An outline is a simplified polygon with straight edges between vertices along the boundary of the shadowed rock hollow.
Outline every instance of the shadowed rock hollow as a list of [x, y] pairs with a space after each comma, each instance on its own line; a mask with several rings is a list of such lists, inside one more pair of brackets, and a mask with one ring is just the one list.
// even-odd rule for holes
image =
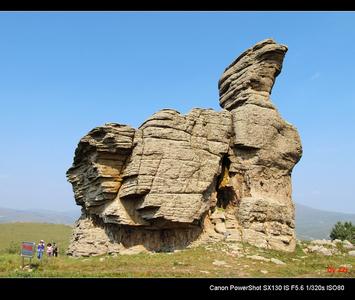
[[154, 114], [137, 129], [126, 125], [111, 123], [95, 128], [81, 139], [76, 150], [73, 165], [67, 172], [68, 181], [72, 184], [76, 203], [82, 207], [82, 215], [76, 223], [68, 253], [75, 256], [98, 255], [108, 253], [120, 253], [137, 246], [152, 251], [170, 251], [213, 241], [244, 241], [259, 247], [289, 251], [293, 251], [295, 247], [294, 216], [294, 207], [291, 196], [291, 171], [302, 155], [301, 141], [295, 127], [283, 120], [270, 99], [270, 94], [276, 78], [280, 72], [287, 47], [268, 38], [247, 50], [234, 61], [224, 72], [219, 82], [220, 105], [223, 109], [219, 112], [209, 109], [193, 109], [185, 116], [172, 109], [164, 109]]

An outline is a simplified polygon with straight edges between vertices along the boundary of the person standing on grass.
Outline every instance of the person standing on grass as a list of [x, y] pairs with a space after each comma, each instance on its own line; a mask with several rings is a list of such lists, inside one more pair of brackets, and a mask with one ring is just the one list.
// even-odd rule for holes
[[50, 242], [49, 244], [48, 242], [47, 247], [47, 251], [46, 249], [47, 255], [48, 256], [52, 256], [53, 248]]
[[53, 256], [56, 257], [58, 256], [58, 247], [54, 241], [53, 243]]
[[43, 240], [42, 239], [38, 245], [37, 250], [37, 257], [40, 261], [42, 259], [45, 248], [45, 245]]

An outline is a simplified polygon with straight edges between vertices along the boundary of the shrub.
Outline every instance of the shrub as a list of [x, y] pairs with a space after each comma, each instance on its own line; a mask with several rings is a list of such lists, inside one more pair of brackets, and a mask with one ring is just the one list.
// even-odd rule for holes
[[9, 245], [5, 250], [6, 253], [13, 254], [19, 254], [20, 252], [20, 245], [17, 243], [13, 241], [11, 241]]
[[347, 222], [341, 223], [343, 222], [337, 222], [332, 229], [330, 235], [330, 237], [332, 240], [337, 239], [344, 240], [348, 240], [352, 243], [354, 244], [355, 242], [355, 226], [353, 226], [351, 222]]

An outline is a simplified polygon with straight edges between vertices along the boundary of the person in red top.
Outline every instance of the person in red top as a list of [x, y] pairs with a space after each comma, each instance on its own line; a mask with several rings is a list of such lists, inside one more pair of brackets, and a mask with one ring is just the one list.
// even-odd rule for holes
[[48, 256], [52, 256], [53, 252], [53, 248], [51, 243], [48, 243], [47, 246], [47, 251], [46, 249], [47, 255]]

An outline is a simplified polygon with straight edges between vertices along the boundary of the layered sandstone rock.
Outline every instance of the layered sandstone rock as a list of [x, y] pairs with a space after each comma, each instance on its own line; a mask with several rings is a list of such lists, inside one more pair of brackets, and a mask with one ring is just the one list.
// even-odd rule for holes
[[300, 138], [295, 127], [283, 120], [271, 101], [270, 95], [276, 76], [280, 73], [284, 56], [287, 50], [286, 46], [277, 44], [272, 40], [268, 39], [257, 44], [245, 52], [226, 69], [219, 82], [221, 106], [231, 112], [233, 121], [233, 134], [228, 158], [231, 162], [229, 167], [230, 179], [230, 184], [234, 189], [239, 201], [237, 217], [244, 240], [258, 246], [286, 250], [293, 250], [295, 246], [294, 226], [294, 208], [291, 196], [291, 171], [300, 158], [302, 153]]
[[276, 77], [280, 73], [283, 60], [287, 48], [270, 40], [265, 40], [248, 49], [226, 69], [219, 83], [221, 111], [217, 112], [210, 109], [193, 109], [187, 116], [170, 109], [161, 110], [152, 116], [136, 130], [128, 126], [110, 123], [94, 129], [82, 138], [75, 153], [74, 163], [67, 173], [68, 180], [72, 183], [77, 205], [82, 205], [82, 215], [76, 224], [68, 253], [72, 255], [96, 255], [106, 253], [120, 253], [125, 249], [139, 245], [150, 251], [166, 251], [187, 247], [203, 241], [223, 239], [245, 241], [261, 247], [291, 251], [295, 248], [294, 227], [294, 209], [291, 197], [291, 171], [301, 156], [301, 143], [296, 129], [282, 119], [270, 99], [270, 93]]

